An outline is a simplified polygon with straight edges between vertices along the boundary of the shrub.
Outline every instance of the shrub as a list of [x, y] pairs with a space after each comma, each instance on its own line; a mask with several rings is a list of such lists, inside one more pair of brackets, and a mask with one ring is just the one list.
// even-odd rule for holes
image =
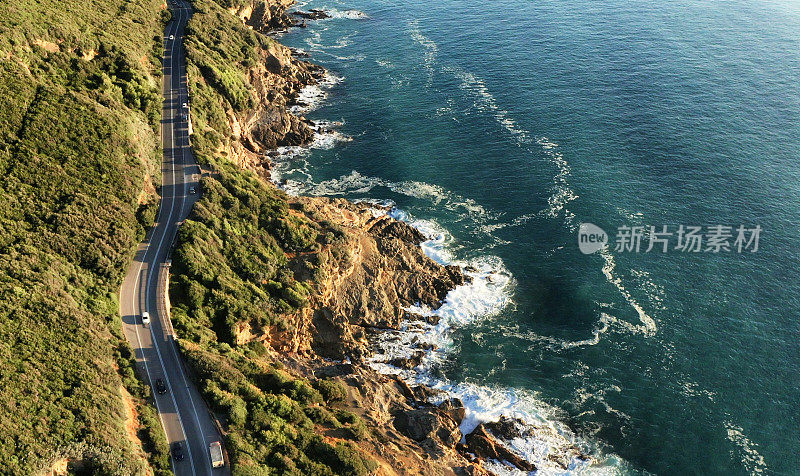
[[347, 395], [345, 388], [338, 380], [320, 379], [314, 382], [314, 385], [321, 394], [325, 402], [329, 403], [343, 401]]

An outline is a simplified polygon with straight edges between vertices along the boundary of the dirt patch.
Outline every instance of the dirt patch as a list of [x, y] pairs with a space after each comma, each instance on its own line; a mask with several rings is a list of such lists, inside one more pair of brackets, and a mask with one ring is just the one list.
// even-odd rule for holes
[[49, 475], [52, 476], [59, 476], [66, 475], [68, 471], [69, 461], [66, 457], [58, 460], [54, 462]]
[[55, 53], [60, 51], [60, 48], [58, 44], [44, 40], [38, 39], [33, 41], [34, 44], [51, 53]]
[[139, 428], [138, 417], [138, 412], [136, 404], [129, 392], [125, 388], [121, 386], [120, 389], [125, 406], [126, 414], [125, 426], [129, 438], [137, 447], [141, 447], [142, 444], [138, 437], [137, 433]]
[[98, 55], [97, 51], [93, 49], [89, 49], [89, 50], [82, 52], [81, 56], [84, 61], [91, 61]]

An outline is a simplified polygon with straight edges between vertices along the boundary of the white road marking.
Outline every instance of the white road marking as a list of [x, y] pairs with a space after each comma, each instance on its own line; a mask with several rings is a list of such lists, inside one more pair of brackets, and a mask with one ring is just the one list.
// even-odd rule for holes
[[[185, 430], [182, 419], [180, 415], [180, 409], [172, 391], [172, 386], [158, 346], [155, 339], [155, 334], [150, 326], [150, 332], [153, 345], [156, 350], [173, 403], [175, 407], [181, 431], [183, 438], [186, 444], [193, 476], [197, 474], [195, 469], [194, 462], [191, 451], [191, 446], [186, 436]], [[150, 249], [151, 243], [149, 239], [145, 250], [145, 254], [140, 262], [134, 283], [134, 290], [137, 290], [143, 266]], [[172, 163], [171, 163], [173, 179], [172, 189], [173, 202], [175, 198], [174, 146], [175, 130], [173, 121], [171, 139]], [[144, 351], [141, 345], [141, 340], [139, 335], [138, 326], [134, 323], [138, 344], [141, 349], [146, 372], [152, 385], [152, 380]], [[172, 206], [166, 221], [167, 227], [159, 242], [155, 252], [157, 257], [163, 243], [163, 241], [172, 218], [174, 206]], [[148, 304], [149, 298], [149, 285], [152, 278], [152, 269], [148, 268], [148, 279], [145, 288], [145, 308]], [[171, 78], [174, 77], [174, 46], [176, 41], [172, 40], [170, 47], [170, 58], [172, 62], [171, 69]], [[154, 397], [162, 426], [166, 435], [166, 428], [157, 399], [154, 395]], [[183, 8], [178, 8], [179, 18], [174, 24], [176, 25], [175, 34], [178, 31], [177, 26], [182, 21], [180, 18]], [[164, 201], [163, 197], [160, 203], [158, 216], [162, 216]], [[170, 96], [170, 101], [174, 100], [173, 86], [170, 84], [169, 88]], [[173, 467], [177, 466], [174, 459], [170, 453], [170, 457], [173, 462]], [[134, 303], [134, 310], [138, 309]], [[157, 224], [154, 230], [154, 234], [157, 229]]]

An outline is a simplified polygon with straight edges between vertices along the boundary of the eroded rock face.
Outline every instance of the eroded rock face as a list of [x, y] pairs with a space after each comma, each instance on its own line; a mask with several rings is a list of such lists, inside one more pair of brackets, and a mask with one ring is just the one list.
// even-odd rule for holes
[[466, 415], [466, 410], [461, 400], [457, 398], [452, 398], [442, 402], [439, 406], [439, 411], [453, 420], [458, 426], [462, 423]]
[[267, 105], [259, 110], [253, 121], [249, 130], [250, 137], [254, 147], [259, 151], [266, 149], [274, 149], [278, 147], [305, 144], [313, 138], [313, 131], [305, 121], [293, 115], [284, 113], [282, 109]]
[[494, 437], [486, 428], [486, 424], [481, 424], [474, 430], [465, 437], [466, 445], [463, 449], [468, 452], [473, 454], [482, 459], [492, 459], [506, 462], [521, 470], [530, 472], [536, 470], [535, 466], [514, 453], [507, 448]]
[[394, 424], [397, 429], [413, 439], [420, 442], [430, 438], [434, 438], [443, 445], [450, 448], [454, 447], [460, 440], [461, 434], [456, 423], [447, 416], [439, 412], [437, 408], [433, 407], [428, 407], [399, 412], [395, 419]]
[[426, 402], [430, 397], [439, 394], [436, 390], [420, 385], [411, 387], [406, 383], [394, 377], [382, 375], [362, 364], [339, 364], [312, 356], [305, 358], [293, 358], [284, 360], [288, 370], [307, 377], [320, 378], [332, 378], [344, 386], [346, 398], [335, 405], [356, 414], [364, 420], [370, 431], [358, 444], [378, 460], [381, 466], [377, 474], [388, 475], [424, 474], [429, 475], [490, 475], [477, 460], [471, 461], [454, 448], [462, 437], [457, 424], [447, 413], [458, 401], [453, 399], [452, 404], [436, 406]]
[[287, 14], [287, 10], [294, 2], [294, 0], [250, 0], [252, 1], [242, 3], [239, 7], [233, 8], [229, 11], [237, 16], [246, 24], [256, 30], [265, 33], [274, 30], [284, 29], [296, 24], [296, 20]]
[[[271, 166], [269, 153], [279, 147], [304, 145], [310, 142], [314, 135], [313, 123], [300, 116], [294, 114], [289, 110], [303, 88], [317, 83], [325, 74], [324, 68], [296, 57], [290, 49], [276, 42], [270, 42], [267, 47], [260, 51], [260, 60], [247, 71], [247, 79], [254, 98], [254, 107], [248, 111], [234, 112], [229, 106], [227, 113], [229, 126], [232, 132], [232, 140], [223, 147], [227, 155], [239, 166], [253, 170], [267, 180]], [[254, 0], [230, 11], [256, 30], [265, 32], [291, 25], [293, 17], [287, 14], [285, 9], [294, 2], [281, 0]]]
[[[318, 287], [318, 291], [306, 313], [298, 318], [295, 328], [301, 329], [294, 343], [288, 346], [296, 351], [311, 350], [327, 358], [360, 360], [369, 353], [368, 332], [380, 329], [397, 329], [403, 319], [409, 317], [405, 309], [418, 303], [434, 309], [438, 308], [449, 291], [468, 280], [458, 267], [442, 267], [426, 256], [419, 245], [425, 238], [420, 232], [409, 225], [384, 216], [374, 216], [367, 204], [354, 204], [346, 201], [307, 197], [298, 199], [307, 216], [315, 221], [328, 223], [344, 233], [345, 240], [320, 252], [320, 265], [325, 271], [326, 278]], [[414, 367], [420, 363], [413, 358], [403, 364]]]

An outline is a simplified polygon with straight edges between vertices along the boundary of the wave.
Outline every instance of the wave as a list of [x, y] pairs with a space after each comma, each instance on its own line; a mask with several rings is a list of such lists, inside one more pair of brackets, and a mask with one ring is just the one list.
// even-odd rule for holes
[[300, 91], [295, 100], [296, 104], [290, 107], [290, 112], [296, 115], [302, 115], [317, 109], [328, 97], [330, 89], [341, 82], [343, 78], [335, 75], [327, 71], [322, 78], [317, 83], [304, 86]]
[[417, 181], [403, 181], [395, 182], [378, 177], [366, 176], [354, 170], [349, 174], [318, 182], [307, 182], [302, 193], [318, 196], [338, 196], [370, 193], [374, 188], [382, 187], [399, 194], [427, 201], [434, 207], [456, 212], [469, 217], [474, 221], [483, 222], [497, 219], [500, 215], [487, 209], [472, 199], [461, 196], [445, 189], [438, 185]]
[[353, 9], [345, 10], [339, 10], [335, 8], [331, 8], [329, 9], [324, 9], [325, 13], [326, 13], [331, 17], [329, 18], [338, 19], [364, 20], [371, 18], [365, 12], [358, 10]]

